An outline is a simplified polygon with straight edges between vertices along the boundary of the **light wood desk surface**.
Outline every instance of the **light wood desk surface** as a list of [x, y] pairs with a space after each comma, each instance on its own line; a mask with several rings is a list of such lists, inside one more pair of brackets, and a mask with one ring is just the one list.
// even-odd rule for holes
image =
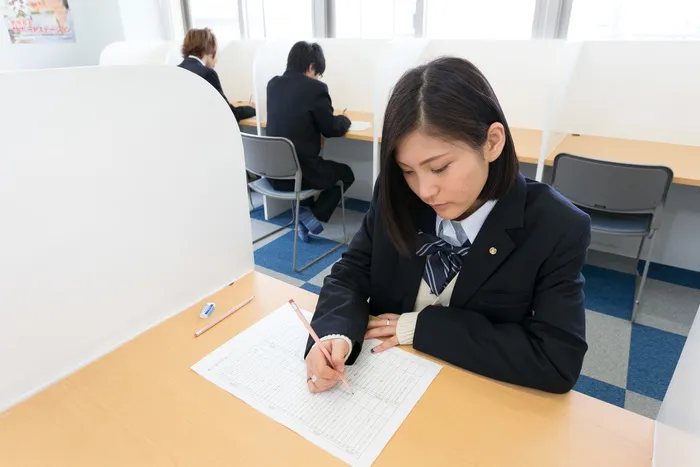
[[[225, 392], [192, 371], [189, 366], [293, 297], [303, 309], [313, 310], [318, 296], [258, 273], [252, 273], [206, 300], [216, 302], [218, 314], [255, 293], [256, 300], [198, 339], [192, 334], [202, 326], [199, 304], [162, 323], [90, 365], [0, 415], [0, 464], [4, 467], [50, 466], [143, 466], [320, 465], [343, 465], [339, 460]], [[653, 421], [581, 394], [553, 395], [500, 383], [446, 365], [377, 460], [375, 465], [550, 466], [651, 466]]]
[[539, 130], [514, 128], [510, 128], [519, 161], [522, 163], [537, 164], [539, 159], [543, 131]]
[[[357, 111], [349, 110], [345, 113], [351, 121], [359, 121], [368, 122], [372, 125], [368, 129], [361, 131], [348, 131], [344, 137], [349, 139], [353, 139], [365, 141], [373, 141], [374, 131], [374, 116], [372, 112]], [[252, 117], [240, 121], [239, 124], [243, 126], [257, 127], [257, 117]], [[232, 102], [231, 104], [235, 106], [240, 106], [247, 105], [254, 106], [254, 103], [244, 102]], [[261, 127], [266, 127], [266, 122], [261, 122]], [[336, 110], [336, 115], [342, 114], [342, 111]], [[381, 143], [381, 136], [379, 140]]]
[[552, 166], [554, 158], [558, 153], [568, 153], [618, 162], [669, 166], [674, 172], [674, 179], [672, 183], [696, 186], [700, 186], [700, 147], [645, 141], [603, 137], [586, 135], [576, 136], [569, 134], [564, 139], [547, 158], [545, 163]]

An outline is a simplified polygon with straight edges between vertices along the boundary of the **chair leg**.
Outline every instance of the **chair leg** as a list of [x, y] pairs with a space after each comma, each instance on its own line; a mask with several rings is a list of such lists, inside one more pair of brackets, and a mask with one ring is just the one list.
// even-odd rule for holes
[[636, 275], [639, 275], [638, 269], [638, 265], [641, 255], [645, 241], [647, 237], [642, 237], [636, 258], [635, 265], [635, 271]]
[[299, 272], [303, 271], [303, 269], [297, 269], [297, 250], [298, 238], [299, 220], [300, 206], [299, 191], [296, 194], [296, 200], [295, 207], [293, 212], [295, 212], [294, 217], [294, 235], [293, 258], [293, 267], [294, 271]]
[[343, 240], [342, 244], [346, 244], [348, 241], [346, 226], [345, 205], [344, 200], [345, 197], [344, 192], [344, 185], [342, 181], [340, 181], [341, 195], [341, 210], [342, 216], [343, 236]]
[[293, 218], [289, 223], [282, 226], [275, 230], [253, 240], [253, 244], [254, 244], [279, 232], [291, 226], [295, 223], [294, 214], [294, 207], [292, 204], [292, 214]]
[[251, 212], [255, 210], [255, 208], [252, 197], [252, 193], [250, 189], [248, 189], [248, 196], [249, 200], [250, 212]]
[[[343, 223], [343, 241], [337, 245], [300, 268], [297, 268], [296, 264], [296, 244], [295, 242], [294, 261], [294, 268], [295, 272], [302, 272], [317, 262], [334, 252], [340, 248], [348, 242], [347, 232], [346, 227], [345, 215], [344, 192], [341, 198], [341, 207]], [[340, 181], [341, 194], [343, 191], [343, 185]]]
[[651, 236], [650, 234], [651, 241], [645, 265], [643, 272], [639, 289], [636, 296], [633, 310], [633, 314], [631, 320], [634, 324], [637, 312], [639, 308], [642, 296], [648, 273], [648, 270], [651, 262], [655, 240], [656, 236], [654, 235], [655, 231], [652, 231]]

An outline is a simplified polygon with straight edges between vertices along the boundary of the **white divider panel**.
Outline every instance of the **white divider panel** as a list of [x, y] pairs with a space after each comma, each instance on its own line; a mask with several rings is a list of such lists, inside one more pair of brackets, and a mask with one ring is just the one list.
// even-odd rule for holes
[[510, 126], [516, 128], [535, 129], [544, 130], [548, 123], [548, 105], [553, 89], [561, 85], [561, 60], [565, 53], [566, 43], [554, 40], [520, 41], [436, 40], [429, 43], [422, 57], [423, 61], [446, 55], [456, 56], [468, 59], [482, 71], [492, 86], [500, 102]]
[[691, 145], [700, 145], [700, 133], [698, 129], [698, 110], [700, 106], [700, 41], [659, 42], [641, 41], [637, 42], [590, 42], [584, 44], [570, 84], [564, 105], [564, 113], [557, 129], [568, 132], [603, 136]]
[[172, 43], [159, 41], [160, 42], [123, 41], [113, 43], [107, 46], [101, 54], [99, 64], [105, 66], [128, 65], [161, 65], [168, 63], [168, 54], [172, 47]]
[[384, 65], [379, 61], [385, 59], [384, 48], [389, 41], [383, 40], [335, 39], [321, 39], [317, 41], [322, 46], [326, 60], [326, 69], [321, 80], [328, 85], [334, 107], [341, 110], [345, 108], [358, 111], [370, 111], [373, 107], [373, 94], [376, 72], [378, 65]]
[[[234, 101], [248, 101], [254, 95], [253, 76], [253, 69], [255, 57], [259, 47], [265, 42], [263, 41], [233, 41], [225, 45], [220, 46], [217, 64], [215, 68], [219, 76], [224, 92], [229, 100]], [[284, 72], [284, 65], [283, 65], [280, 72]]]
[[556, 78], [551, 84], [546, 103], [546, 115], [544, 124], [542, 128], [543, 132], [535, 179], [542, 182], [544, 171], [544, 161], [566, 137], [566, 133], [555, 130], [556, 122], [561, 120], [563, 112], [563, 103], [570, 86], [571, 78], [579, 58], [582, 44], [578, 42], [569, 43], [557, 41], [557, 46], [555, 50], [553, 59], [557, 67], [553, 72]]
[[177, 66], [181, 63], [183, 59], [181, 51], [182, 47], [182, 41], [171, 41], [164, 47], [165, 55], [165, 65]]
[[700, 463], [700, 309], [687, 339], [679, 361], [657, 418], [653, 462], [654, 467], [697, 467]]
[[255, 58], [253, 66], [254, 99], [258, 118], [258, 134], [262, 134], [260, 121], [267, 121], [267, 100], [266, 91], [268, 82], [275, 76], [285, 73], [288, 54], [295, 41], [288, 40], [286, 41], [271, 41], [263, 43], [258, 49]]
[[384, 116], [387, 104], [392, 91], [396, 83], [406, 71], [418, 65], [421, 57], [428, 43], [426, 40], [399, 40], [388, 42], [381, 50], [380, 64], [376, 70], [374, 93], [374, 129], [373, 152], [373, 182], [378, 177], [380, 169], [380, 149], [378, 140], [382, 132]]
[[172, 67], [135, 66], [79, 68], [0, 74], [0, 101], [9, 111], [0, 113], [0, 132], [3, 142], [0, 164], [0, 215], [3, 221], [0, 239], [0, 411], [88, 363], [154, 325], [234, 281], [254, 268], [242, 145], [238, 129], [229, 109], [214, 89], [194, 74]]

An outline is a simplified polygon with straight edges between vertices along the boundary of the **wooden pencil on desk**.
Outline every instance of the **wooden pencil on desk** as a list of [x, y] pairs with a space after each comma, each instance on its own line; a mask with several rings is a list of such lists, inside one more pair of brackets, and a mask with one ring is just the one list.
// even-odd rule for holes
[[235, 312], [243, 307], [252, 301], [256, 297], [251, 296], [227, 312], [222, 316], [213, 322], [203, 328], [199, 330], [195, 333], [195, 337], [198, 337], [231, 315]]

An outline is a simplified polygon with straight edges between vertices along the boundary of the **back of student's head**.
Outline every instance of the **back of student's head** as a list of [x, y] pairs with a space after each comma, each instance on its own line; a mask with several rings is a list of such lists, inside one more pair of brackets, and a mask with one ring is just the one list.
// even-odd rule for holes
[[317, 43], [310, 43], [305, 41], [301, 41], [294, 44], [289, 53], [287, 63], [287, 71], [293, 71], [303, 73], [307, 73], [309, 66], [313, 66], [313, 70], [316, 75], [322, 75], [325, 71], [326, 66], [325, 57], [321, 46]]
[[216, 56], [218, 46], [216, 37], [209, 27], [203, 29], [192, 29], [187, 32], [181, 50], [183, 57], [194, 56], [202, 58], [206, 55]]
[[454, 57], [443, 57], [407, 71], [396, 84], [387, 105], [382, 133], [380, 183], [379, 199], [385, 227], [389, 235], [402, 252], [408, 252], [416, 235], [412, 228], [409, 212], [421, 201], [408, 186], [404, 173], [397, 163], [397, 152], [407, 137], [417, 131], [440, 140], [463, 144], [473, 149], [475, 154], [482, 154], [492, 125], [499, 124], [503, 126], [504, 146], [497, 159], [489, 163], [488, 175], [483, 186], [478, 187], [478, 200], [487, 201], [501, 198], [509, 191], [515, 182], [519, 169], [514, 143], [502, 109], [490, 84], [477, 67], [467, 60]]

